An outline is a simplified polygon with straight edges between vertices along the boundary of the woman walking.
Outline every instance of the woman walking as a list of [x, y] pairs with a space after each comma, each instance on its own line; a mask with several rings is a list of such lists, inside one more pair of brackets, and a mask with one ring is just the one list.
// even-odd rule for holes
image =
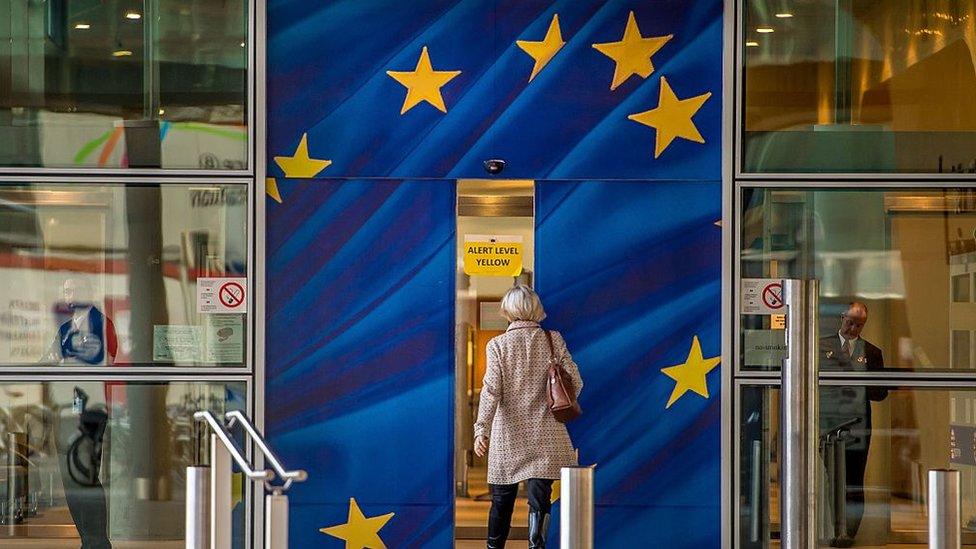
[[488, 454], [488, 481], [492, 499], [488, 523], [487, 549], [501, 549], [505, 547], [520, 481], [527, 481], [529, 512], [529, 549], [545, 549], [550, 517], [552, 484], [560, 475], [560, 468], [578, 465], [575, 452], [565, 425], [556, 420], [549, 408], [548, 393], [548, 371], [553, 358], [561, 364], [572, 380], [572, 391], [578, 396], [582, 388], [582, 379], [561, 335], [551, 331], [552, 352], [546, 332], [539, 326], [545, 315], [539, 296], [527, 286], [517, 285], [506, 293], [501, 302], [501, 314], [511, 323], [505, 333], [494, 338], [487, 344], [487, 368], [482, 388], [478, 418], [474, 428], [476, 455]]

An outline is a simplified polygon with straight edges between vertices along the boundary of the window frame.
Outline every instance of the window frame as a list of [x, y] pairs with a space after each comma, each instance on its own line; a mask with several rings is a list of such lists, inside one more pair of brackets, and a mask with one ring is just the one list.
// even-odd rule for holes
[[[248, 235], [246, 240], [247, 256], [246, 267], [249, 290], [245, 324], [247, 337], [246, 341], [245, 360], [242, 366], [214, 366], [198, 367], [155, 365], [128, 365], [124, 367], [67, 365], [0, 365], [0, 377], [10, 374], [34, 375], [61, 373], [117, 376], [128, 371], [140, 374], [164, 374], [168, 375], [191, 374], [205, 375], [218, 374], [255, 374], [256, 351], [254, 343], [256, 326], [255, 317], [258, 311], [255, 287], [258, 279], [254, 270], [256, 265], [255, 248], [256, 239], [255, 214], [256, 189], [251, 178], [233, 178], [215, 179], [212, 183], [245, 185], [248, 193], [246, 223]], [[106, 185], [124, 186], [135, 185], [184, 186], [211, 182], [209, 178], [146, 178], [128, 177], [83, 179], [63, 176], [44, 178], [25, 176], [0, 176], [0, 189], [9, 184], [51, 184]]]
[[117, 176], [165, 176], [256, 177], [262, 172], [256, 164], [258, 160], [258, 143], [263, 150], [263, 127], [261, 134], [257, 131], [256, 124], [263, 121], [264, 117], [257, 109], [257, 100], [261, 100], [261, 111], [265, 111], [264, 101], [264, 82], [259, 90], [256, 84], [258, 77], [264, 78], [266, 62], [263, 56], [265, 45], [261, 45], [261, 57], [257, 56], [256, 31], [260, 28], [263, 37], [266, 5], [266, 0], [247, 0], [244, 9], [248, 16], [245, 33], [248, 38], [246, 43], [247, 57], [245, 80], [245, 107], [247, 130], [246, 157], [247, 168], [241, 170], [188, 168], [137, 168], [43, 167], [39, 166], [27, 167], [0, 166], [0, 176], [15, 175], [55, 176], [64, 175]]
[[[940, 173], [858, 172], [854, 173], [832, 172], [827, 173], [811, 171], [795, 172], [762, 172], [748, 171], [744, 169], [745, 95], [745, 64], [744, 13], [748, 0], [725, 0], [726, 10], [725, 24], [726, 28], [724, 49], [726, 53], [726, 63], [725, 94], [733, 94], [732, 109], [733, 131], [725, 136], [731, 140], [723, 145], [727, 148], [731, 144], [732, 155], [731, 159], [732, 177], [736, 180], [749, 180], [775, 183], [787, 181], [829, 181], [844, 180], [861, 185], [869, 185], [880, 182], [900, 181], [915, 181], [938, 180], [942, 181], [941, 186], [952, 186], [950, 182], [976, 181], [976, 173]], [[724, 117], [730, 116], [727, 108]], [[730, 34], [730, 22], [734, 25]], [[730, 62], [733, 70], [728, 71]]]

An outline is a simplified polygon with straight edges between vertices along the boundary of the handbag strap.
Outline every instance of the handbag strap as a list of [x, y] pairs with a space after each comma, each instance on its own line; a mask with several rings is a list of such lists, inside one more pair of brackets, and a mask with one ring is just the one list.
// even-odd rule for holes
[[550, 352], [550, 363], [556, 363], [555, 349], [552, 336], [551, 331], [543, 329], [547, 339]]

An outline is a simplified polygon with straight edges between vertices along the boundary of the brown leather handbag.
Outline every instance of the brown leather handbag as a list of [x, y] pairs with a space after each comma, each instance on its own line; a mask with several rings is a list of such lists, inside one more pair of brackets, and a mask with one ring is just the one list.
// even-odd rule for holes
[[564, 423], [571, 421], [580, 416], [582, 412], [576, 397], [576, 392], [571, 378], [557, 358], [551, 332], [543, 329], [546, 335], [550, 351], [550, 363], [547, 378], [547, 393], [550, 410], [557, 421]]

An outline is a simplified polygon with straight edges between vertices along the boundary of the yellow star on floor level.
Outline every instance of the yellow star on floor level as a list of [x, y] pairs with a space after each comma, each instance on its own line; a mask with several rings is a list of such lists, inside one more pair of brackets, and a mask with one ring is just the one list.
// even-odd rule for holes
[[700, 342], [696, 334], [693, 338], [690, 352], [685, 362], [679, 365], [664, 368], [660, 371], [675, 381], [675, 386], [666, 405], [667, 409], [690, 390], [704, 397], [709, 398], [706, 380], [706, 375], [718, 365], [721, 357], [716, 357], [705, 359], [702, 354]]
[[445, 114], [447, 110], [440, 89], [451, 80], [460, 75], [462, 71], [435, 71], [432, 66], [427, 47], [424, 46], [414, 71], [386, 71], [389, 76], [407, 88], [407, 94], [400, 113], [402, 115], [424, 100]]
[[523, 50], [536, 61], [529, 79], [530, 83], [535, 77], [553, 58], [556, 54], [565, 44], [561, 34], [561, 30], [559, 25], [558, 14], [554, 15], [544, 39], [541, 41], [534, 41], [520, 40], [516, 41], [517, 46]]
[[368, 518], [363, 514], [354, 498], [350, 498], [347, 523], [331, 527], [319, 529], [321, 533], [346, 541], [346, 549], [387, 549], [378, 532], [395, 515], [392, 513]]
[[316, 176], [320, 172], [332, 164], [331, 160], [312, 159], [309, 155], [307, 140], [307, 132], [302, 137], [298, 146], [293, 156], [277, 156], [273, 158], [277, 164], [282, 170], [286, 178], [311, 178]]
[[706, 142], [691, 119], [711, 96], [711, 92], [685, 99], [678, 99], [666, 79], [662, 75], [659, 102], [657, 108], [628, 116], [629, 119], [657, 130], [656, 136], [655, 159], [659, 156], [678, 136], [700, 144]]
[[267, 195], [277, 202], [282, 203], [282, 198], [275, 178], [268, 177], [266, 180], [266, 191]]
[[594, 48], [614, 60], [616, 65], [610, 89], [614, 90], [631, 76], [636, 74], [646, 79], [653, 73], [654, 69], [651, 57], [658, 51], [671, 39], [673, 35], [643, 38], [636, 22], [635, 13], [630, 11], [623, 38], [617, 42], [592, 44]]

